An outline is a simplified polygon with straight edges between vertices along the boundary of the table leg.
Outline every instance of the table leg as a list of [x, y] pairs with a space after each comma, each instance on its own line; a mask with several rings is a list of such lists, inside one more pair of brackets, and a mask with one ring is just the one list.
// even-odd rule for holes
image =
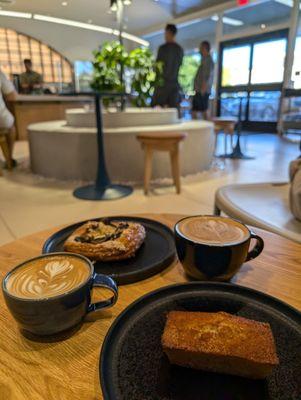
[[153, 153], [153, 149], [148, 147], [146, 147], [145, 150], [145, 158], [144, 177], [144, 191], [145, 195], [147, 195], [149, 190], [149, 186], [152, 172], [152, 165]]
[[179, 155], [179, 149], [177, 144], [170, 152], [170, 156], [172, 169], [172, 172], [174, 183], [176, 187], [177, 194], [180, 194], [181, 190], [180, 178], [180, 174]]

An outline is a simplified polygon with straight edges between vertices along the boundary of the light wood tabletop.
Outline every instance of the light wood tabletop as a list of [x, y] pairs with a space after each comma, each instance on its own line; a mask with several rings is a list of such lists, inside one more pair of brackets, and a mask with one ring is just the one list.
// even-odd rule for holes
[[[104, 338], [112, 322], [125, 307], [144, 294], [158, 288], [171, 284], [188, 281], [179, 262], [175, 262], [169, 268], [155, 276], [140, 282], [120, 287], [118, 303], [113, 308], [100, 312], [97, 317], [87, 321], [71, 336], [64, 335], [58, 340], [35, 340], [22, 336], [15, 322], [5, 306], [3, 297], [1, 292], [0, 335], [0, 400], [98, 400], [102, 398], [99, 380], [99, 371], [98, 367], [101, 346]], [[256, 259], [245, 264], [232, 282], [262, 291], [276, 297], [301, 310], [301, 245], [276, 235], [258, 229], [254, 229], [265, 240], [265, 248], [262, 254]], [[43, 243], [52, 234], [60, 228], [55, 228], [20, 239], [1, 247], [0, 254], [1, 277], [21, 261], [40, 254]], [[157, 220], [171, 227], [183, 216], [171, 214], [145, 214], [140, 216]], [[96, 289], [92, 299], [98, 299], [100, 290]]]

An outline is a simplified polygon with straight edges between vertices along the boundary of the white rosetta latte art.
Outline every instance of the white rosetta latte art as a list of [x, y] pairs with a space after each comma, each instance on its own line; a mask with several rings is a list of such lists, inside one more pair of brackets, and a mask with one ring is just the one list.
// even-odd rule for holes
[[52, 297], [72, 290], [86, 280], [89, 275], [89, 269], [83, 262], [76, 260], [70, 260], [66, 257], [57, 257], [50, 261], [46, 259], [38, 259], [16, 270], [16, 272], [12, 274], [6, 284], [6, 286], [9, 292], [19, 297], [26, 298], [43, 298]]

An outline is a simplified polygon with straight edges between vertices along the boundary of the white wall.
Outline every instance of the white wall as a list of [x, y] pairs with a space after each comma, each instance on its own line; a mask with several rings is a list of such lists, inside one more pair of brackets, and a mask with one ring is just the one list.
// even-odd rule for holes
[[[92, 60], [92, 51], [99, 47], [99, 45], [105, 41], [118, 39], [116, 36], [86, 30], [78, 28], [70, 27], [56, 24], [33, 20], [32, 19], [28, 20], [17, 18], [13, 18], [0, 16], [0, 26], [3, 27], [10, 28], [18, 32], [26, 34], [43, 42], [49, 45], [66, 57], [72, 62], [76, 60]], [[124, 43], [129, 47], [129, 42]]]

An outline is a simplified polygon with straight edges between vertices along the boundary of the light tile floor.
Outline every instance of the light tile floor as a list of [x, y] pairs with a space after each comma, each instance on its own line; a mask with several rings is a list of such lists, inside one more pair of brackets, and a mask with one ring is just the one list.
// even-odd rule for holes
[[[284, 181], [288, 179], [288, 163], [299, 155], [298, 145], [283, 140], [275, 135], [265, 134], [253, 134], [242, 138], [243, 150], [249, 154], [255, 156], [254, 160], [233, 161], [216, 159], [211, 169], [202, 173], [183, 178], [181, 195], [176, 195], [174, 189], [169, 183], [156, 182], [150, 195], [145, 197], [141, 187], [136, 187], [134, 193], [129, 197], [115, 201], [101, 202], [79, 201], [72, 196], [72, 191], [79, 183], [71, 183], [57, 182], [40, 178], [31, 174], [26, 166], [28, 162], [28, 146], [26, 142], [18, 142], [15, 149], [15, 157], [18, 161], [20, 166], [12, 172], [4, 171], [4, 176], [0, 178], [0, 245], [16, 238], [58, 225], [100, 216], [146, 212], [196, 214], [201, 213], [212, 213], [215, 192], [218, 187], [231, 183], [240, 182]], [[220, 137], [220, 149], [223, 150], [223, 138]]]

